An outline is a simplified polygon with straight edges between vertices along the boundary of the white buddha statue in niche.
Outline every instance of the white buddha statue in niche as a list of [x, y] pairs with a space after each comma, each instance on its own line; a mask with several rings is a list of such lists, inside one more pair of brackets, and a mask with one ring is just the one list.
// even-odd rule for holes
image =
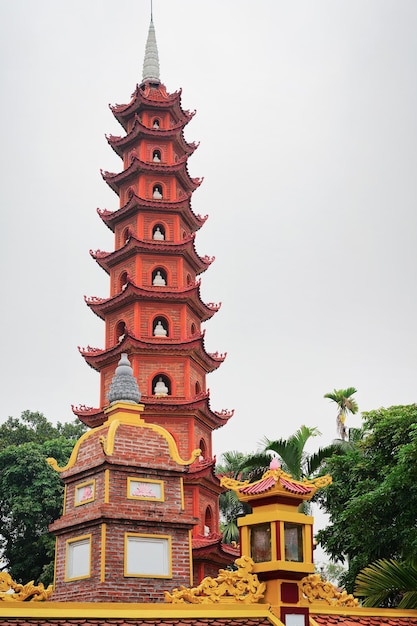
[[167, 331], [163, 325], [161, 321], [158, 321], [154, 329], [154, 333], [153, 331], [154, 336], [161, 337], [163, 337], [167, 336]]
[[159, 270], [158, 270], [153, 280], [153, 285], [156, 286], [164, 286], [166, 285], [166, 281]]
[[153, 234], [153, 239], [156, 240], [161, 240], [161, 241], [165, 239], [164, 235], [161, 231], [159, 225], [155, 230]]
[[159, 377], [159, 379], [156, 384], [154, 388], [154, 395], [159, 396], [168, 396], [168, 388], [163, 381], [162, 377]]

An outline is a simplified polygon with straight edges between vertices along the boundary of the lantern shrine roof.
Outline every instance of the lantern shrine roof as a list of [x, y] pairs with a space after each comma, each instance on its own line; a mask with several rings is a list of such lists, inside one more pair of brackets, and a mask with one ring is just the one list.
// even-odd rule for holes
[[142, 198], [131, 192], [128, 202], [117, 210], [111, 211], [104, 209], [97, 209], [98, 214], [109, 229], [114, 232], [116, 224], [121, 221], [136, 214], [137, 210], [159, 213], [163, 212], [170, 213], [180, 213], [182, 217], [191, 230], [195, 231], [201, 228], [209, 216], [195, 215], [191, 209], [191, 192], [185, 193], [182, 198], [176, 200], [170, 201], [148, 199]]
[[125, 151], [132, 144], [136, 143], [141, 136], [159, 141], [168, 140], [175, 140], [183, 151], [189, 156], [195, 151], [199, 144], [195, 142], [188, 143], [185, 139], [183, 133], [183, 124], [179, 122], [167, 129], [160, 128], [156, 129], [145, 126], [140, 120], [139, 116], [135, 114], [133, 125], [127, 134], [123, 136], [106, 135], [106, 139], [114, 151], [122, 158]]
[[170, 255], [183, 256], [194, 270], [196, 274], [200, 274], [208, 268], [215, 259], [215, 257], [204, 256], [200, 257], [195, 248], [195, 234], [193, 233], [187, 237], [178, 242], [163, 240], [142, 240], [131, 234], [125, 244], [120, 248], [112, 252], [106, 252], [98, 250], [94, 251], [90, 250], [90, 254], [107, 273], [110, 273], [110, 268], [137, 253], [150, 254]]
[[[105, 182], [119, 195], [121, 185], [127, 182], [132, 178], [137, 178], [138, 173], [151, 173], [160, 177], [175, 175], [185, 189], [193, 191], [199, 187], [204, 178], [191, 178], [188, 171], [187, 164], [187, 155], [185, 155], [175, 163], [171, 165], [151, 162], [150, 163], [142, 161], [134, 156], [129, 166], [120, 173], [113, 173], [101, 170], [101, 174]], [[159, 201], [155, 203], [158, 205]]]
[[280, 468], [276, 459], [272, 459], [269, 471], [265, 472], [261, 479], [252, 483], [248, 481], [239, 481], [223, 475], [221, 482], [222, 486], [235, 492], [241, 501], [247, 502], [268, 496], [281, 496], [293, 498], [300, 501], [305, 500], [310, 500], [318, 488], [325, 487], [331, 483], [331, 477], [327, 475], [318, 477], [310, 480], [306, 479], [300, 481], [294, 479]]
[[215, 371], [226, 358], [226, 353], [222, 354], [216, 353], [206, 353], [204, 346], [204, 334], [183, 341], [170, 343], [164, 339], [163, 343], [156, 342], [153, 340], [146, 341], [138, 338], [126, 331], [123, 339], [114, 346], [103, 350], [89, 346], [85, 348], [78, 347], [81, 354], [90, 366], [99, 371], [107, 364], [114, 362], [114, 357], [122, 352], [132, 353], [139, 353], [142, 355], [166, 354], [170, 356], [188, 356], [202, 367], [207, 372]]
[[102, 298], [94, 296], [88, 297], [84, 297], [86, 303], [94, 312], [99, 317], [104, 319], [106, 314], [115, 310], [119, 310], [120, 306], [129, 304], [138, 300], [152, 302], [165, 301], [171, 303], [187, 304], [198, 316], [201, 321], [207, 321], [220, 309], [221, 303], [203, 303], [200, 296], [200, 282], [195, 282], [182, 288], [174, 288], [167, 286], [162, 286], [140, 287], [134, 284], [128, 276], [127, 286], [120, 292], [114, 296], [109, 298]]

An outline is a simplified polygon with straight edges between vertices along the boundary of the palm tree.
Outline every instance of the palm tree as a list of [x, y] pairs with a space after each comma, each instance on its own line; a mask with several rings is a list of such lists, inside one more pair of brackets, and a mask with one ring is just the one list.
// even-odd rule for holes
[[358, 404], [352, 397], [357, 391], [353, 386], [346, 389], [334, 390], [333, 392], [325, 394], [324, 397], [333, 401], [338, 405], [337, 424], [337, 429], [342, 440], [345, 440], [347, 436], [347, 431], [345, 425], [346, 418], [348, 413], [355, 414], [358, 412]]
[[[223, 535], [223, 543], [239, 542], [239, 529], [237, 525], [237, 518], [246, 513], [250, 512], [250, 506], [240, 502], [234, 491], [229, 490], [219, 495], [220, 525], [220, 529]], [[241, 469], [248, 455], [235, 451], [230, 451], [222, 454], [222, 463], [216, 466], [216, 473], [219, 477], [226, 476], [236, 479], [246, 479], [246, 473]]]
[[381, 559], [364, 568], [358, 575], [356, 579], [355, 595], [365, 598], [363, 604], [365, 607], [394, 606], [401, 609], [417, 609], [417, 561], [411, 561], [403, 563], [393, 560]]
[[262, 441], [263, 449], [261, 452], [248, 456], [240, 468], [246, 470], [251, 470], [251, 479], [256, 481], [267, 470], [274, 453], [279, 457], [281, 461], [282, 469], [288, 473], [296, 480], [302, 480], [305, 478], [310, 478], [317, 473], [322, 466], [324, 461], [333, 454], [340, 451], [340, 447], [337, 443], [320, 449], [316, 453], [308, 454], [305, 450], [305, 446], [310, 438], [321, 435], [320, 431], [315, 427], [308, 427], [303, 425], [292, 435], [287, 439], [271, 440], [265, 437]]

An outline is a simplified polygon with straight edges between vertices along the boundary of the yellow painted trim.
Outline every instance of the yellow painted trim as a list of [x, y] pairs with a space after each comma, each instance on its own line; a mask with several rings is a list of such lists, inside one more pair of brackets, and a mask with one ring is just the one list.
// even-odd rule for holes
[[190, 586], [192, 587], [194, 583], [193, 582], [193, 564], [192, 543], [192, 531], [190, 530], [188, 531], [189, 537], [189, 561], [190, 581]]
[[55, 545], [54, 564], [54, 569], [53, 586], [55, 589], [56, 583], [56, 574], [57, 568], [58, 548], [58, 539], [56, 536], [55, 541]]
[[61, 473], [71, 468], [75, 465], [77, 459], [80, 446], [85, 441], [91, 436], [104, 429], [108, 427], [107, 422], [101, 426], [90, 430], [86, 432], [79, 438], [74, 447], [70, 457], [67, 463], [64, 467], [59, 467], [55, 458], [50, 457], [46, 459], [47, 463], [57, 472]]
[[[65, 567], [64, 580], [65, 582], [87, 578], [91, 578], [92, 560], [92, 533], [79, 536], [66, 540], [66, 552]], [[78, 542], [85, 540], [86, 539], [90, 540], [89, 541], [90, 552], [89, 573], [83, 576], [71, 577], [67, 577], [68, 558], [69, 548], [70, 544]]]
[[172, 435], [164, 428], [158, 425], [154, 424], [149, 424], [145, 423], [144, 427], [148, 428], [162, 435], [167, 441], [171, 457], [180, 465], [184, 465], [183, 466], [192, 464], [201, 454], [201, 449], [195, 449], [193, 450], [189, 459], [185, 460], [182, 459], [179, 454], [176, 442]]
[[106, 468], [104, 475], [104, 503], [109, 503], [109, 484], [110, 470]]
[[315, 565], [311, 563], [287, 561], [283, 560], [274, 560], [270, 561], [260, 562], [254, 564], [253, 569], [253, 573], [256, 573], [268, 571], [291, 572], [298, 572], [308, 574], [314, 573], [315, 569]]
[[290, 512], [275, 508], [273, 511], [261, 512], [254, 512], [238, 519], [238, 526], [243, 527], [249, 525], [264, 523], [275, 521], [292, 522], [303, 525], [312, 526], [314, 522], [314, 517], [305, 515], [301, 513]]
[[103, 410], [108, 417], [107, 421], [99, 427], [90, 430], [83, 434], [76, 443], [68, 462], [64, 467], [59, 467], [55, 458], [49, 457], [46, 462], [56, 471], [61, 473], [73, 467], [77, 460], [79, 449], [82, 443], [91, 436], [104, 429], [108, 429], [107, 437], [101, 435], [100, 440], [105, 456], [111, 456], [113, 453], [116, 433], [118, 428], [121, 424], [126, 424], [141, 428], [147, 428], [163, 436], [167, 442], [171, 458], [180, 465], [189, 465], [195, 461], [201, 454], [201, 450], [197, 449], [193, 450], [189, 459], [181, 459], [174, 437], [165, 429], [159, 425], [146, 423], [140, 415], [144, 408], [143, 404], [136, 405], [125, 403], [118, 403]]
[[[127, 498], [137, 500], [143, 500], [155, 502], [162, 502], [165, 500], [164, 493], [164, 481], [160, 480], [143, 478], [128, 477], [127, 482]], [[151, 483], [154, 484], [159, 484], [161, 488], [161, 497], [139, 496], [131, 495], [131, 483], [133, 482], [147, 484]]]
[[181, 506], [181, 510], [185, 510], [185, 503], [184, 486], [183, 479], [184, 478], [180, 477], [180, 488]]
[[[156, 534], [138, 533], [134, 533], [126, 532], [124, 542], [124, 576], [128, 578], [160, 578], [167, 579], [172, 578], [172, 538], [170, 535]], [[167, 540], [168, 546], [168, 564], [169, 574], [158, 574], [158, 575], [146, 573], [140, 574], [133, 574], [127, 572], [127, 555], [128, 541], [130, 537], [135, 537], [154, 539], [163, 539]]]
[[138, 617], [149, 620], [162, 619], [201, 619], [205, 618], [216, 619], [223, 618], [234, 619], [245, 618], [249, 620], [266, 618], [273, 626], [283, 626], [281, 621], [271, 612], [271, 606], [267, 604], [259, 604], [243, 605], [235, 603], [197, 605], [193, 604], [137, 603], [116, 603], [102, 602], [98, 603], [88, 602], [84, 603], [72, 602], [13, 602], [0, 602], [0, 615], [5, 618], [12, 617], [39, 619], [58, 619], [62, 621], [72, 619], [82, 618], [86, 620], [97, 619], [138, 619]]
[[105, 575], [106, 553], [106, 525], [104, 522], [101, 526], [101, 550], [100, 573], [100, 582], [104, 582], [105, 580]]
[[[92, 479], [75, 485], [74, 498], [74, 507], [82, 506], [82, 505], [86, 504], [95, 500], [96, 492], [96, 479]], [[92, 491], [93, 495], [89, 498], [81, 501], [77, 501], [77, 496], [78, 490], [82, 489], [92, 484]]]

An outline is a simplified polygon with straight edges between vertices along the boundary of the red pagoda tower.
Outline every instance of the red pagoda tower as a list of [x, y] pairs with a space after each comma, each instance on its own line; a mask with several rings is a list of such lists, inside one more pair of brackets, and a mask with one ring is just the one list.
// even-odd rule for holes
[[159, 63], [154, 27], [151, 19], [144, 61], [142, 83], [136, 87], [129, 104], [111, 106], [112, 113], [125, 130], [124, 136], [107, 136], [107, 142], [123, 161], [121, 173], [102, 172], [103, 179], [120, 198], [120, 206], [116, 211], [98, 210], [100, 217], [115, 236], [115, 248], [113, 252], [91, 251], [91, 255], [110, 276], [110, 298], [88, 297], [85, 302], [105, 323], [105, 349], [80, 348], [80, 352], [90, 366], [100, 373], [100, 408], [74, 407], [75, 414], [89, 427], [100, 427], [106, 420], [104, 409], [108, 404], [107, 397], [116, 366], [122, 353], [127, 353], [145, 405], [144, 420], [164, 428], [173, 436], [181, 456], [187, 459], [197, 447], [201, 450], [200, 458], [189, 467], [184, 477], [185, 511], [199, 520], [192, 530], [192, 555], [195, 582], [213, 573], [236, 557], [238, 551], [222, 544], [219, 528], [218, 497], [222, 490], [214, 473], [215, 460], [212, 453], [212, 432], [226, 423], [233, 413], [228, 411], [214, 412], [210, 406], [205, 376], [219, 367], [226, 355], [206, 353], [201, 325], [213, 316], [221, 305], [201, 301], [199, 275], [206, 270], [214, 259], [197, 255], [194, 235], [207, 219], [193, 213], [191, 206], [192, 193], [201, 183], [201, 179], [190, 178], [187, 167], [188, 158], [198, 146], [184, 139], [184, 128], [194, 114], [181, 108], [181, 91], [169, 94], [159, 78]]

